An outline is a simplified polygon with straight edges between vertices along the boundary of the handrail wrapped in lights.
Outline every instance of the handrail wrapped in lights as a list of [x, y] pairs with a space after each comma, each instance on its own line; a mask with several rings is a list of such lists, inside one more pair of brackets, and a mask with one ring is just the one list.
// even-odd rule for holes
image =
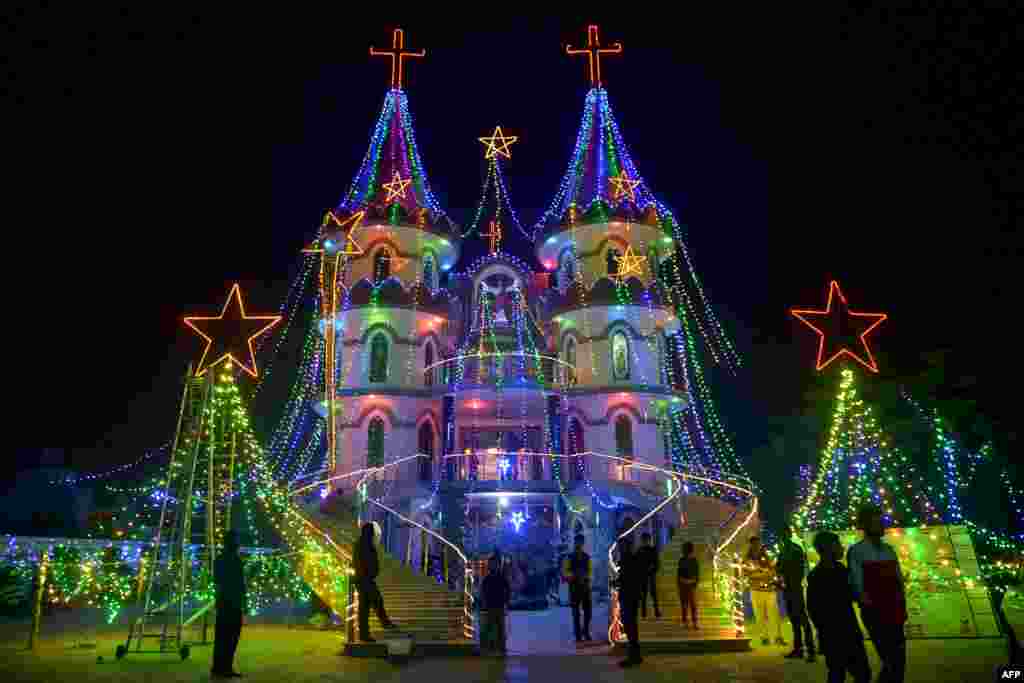
[[[471, 641], [475, 636], [475, 626], [473, 616], [473, 577], [472, 568], [467, 557], [457, 546], [441, 535], [392, 509], [379, 501], [369, 498], [368, 502], [393, 515], [403, 522], [421, 530], [454, 551], [463, 563], [465, 578], [463, 582], [463, 636]], [[403, 463], [419, 458], [430, 458], [427, 454], [417, 453], [380, 466], [364, 468], [310, 483], [293, 490], [290, 494], [294, 496], [307, 491], [328, 485], [332, 482], [344, 479], [349, 479], [362, 475], [355, 488], [360, 489], [365, 482], [378, 473], [382, 473]], [[345, 620], [348, 624], [356, 618], [359, 597], [355, 594], [349, 603]], [[326, 533], [321, 531], [331, 544], [337, 547]], [[307, 520], [307, 524], [316, 529], [314, 525]]]
[[[687, 481], [695, 481], [725, 487], [747, 495], [752, 502], [750, 512], [723, 542], [716, 544], [713, 556], [713, 565], [715, 576], [719, 576], [720, 554], [751, 521], [758, 511], [758, 498], [752, 489], [705, 477], [668, 470], [644, 463], [628, 461], [631, 467], [640, 470], [663, 474], [676, 482], [672, 493], [615, 539], [608, 550], [609, 569], [610, 617], [609, 621], [608, 638], [610, 643], [621, 642], [624, 638], [618, 602], [618, 593], [615, 582], [619, 569], [614, 560], [614, 553], [619, 541], [628, 536], [681, 494]], [[723, 598], [729, 603], [738, 638], [744, 631], [744, 614], [742, 606], [742, 570], [737, 558], [728, 567], [734, 571], [726, 572], [728, 578], [727, 593]], [[624, 458], [593, 453], [587, 454], [614, 460], [625, 460]]]
[[455, 545], [442, 536], [409, 518], [371, 498], [370, 502], [406, 523], [416, 527], [451, 548], [463, 562], [464, 571], [463, 592], [463, 633], [464, 637], [471, 640], [475, 637], [475, 630], [472, 611], [473, 603], [473, 570], [466, 555]]

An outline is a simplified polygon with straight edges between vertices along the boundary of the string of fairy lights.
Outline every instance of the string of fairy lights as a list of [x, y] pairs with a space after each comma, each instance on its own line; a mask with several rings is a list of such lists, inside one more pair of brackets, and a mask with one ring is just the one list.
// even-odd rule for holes
[[[553, 202], [531, 232], [523, 227], [511, 201], [499, 156], [509, 156], [503, 135], [504, 153], [490, 154], [480, 203], [466, 231], [456, 230], [430, 189], [416, 142], [407, 98], [400, 85], [388, 91], [362, 164], [337, 210], [351, 213], [379, 203], [381, 189], [387, 189], [386, 220], [395, 227], [415, 214], [419, 228], [426, 220], [445, 221], [451, 237], [488, 236], [492, 253], [448, 281], [469, 280], [491, 263], [504, 259], [526, 274], [531, 267], [499, 251], [503, 215], [529, 240], [539, 243], [552, 222], [569, 228], [568, 252], [573, 264], [581, 264], [578, 227], [637, 217], [655, 225], [675, 251], [661, 270], [656, 251], [648, 251], [646, 284], [636, 302], [626, 276], [616, 278], [615, 300], [626, 311], [614, 329], [625, 328], [631, 381], [642, 386], [666, 384], [679, 394], [651, 404], [672, 470], [714, 474], [723, 481], [748, 476], [716, 407], [704, 365], [705, 351], [717, 365], [736, 372], [742, 360], [712, 309], [684, 241], [684, 229], [668, 207], [654, 197], [629, 154], [603, 87], [588, 91], [574, 151]], [[308, 254], [281, 304], [282, 328], [274, 343], [259, 342], [267, 361], [250, 394], [258, 397], [297, 320], [307, 323], [295, 380], [264, 452], [252, 431], [248, 407], [230, 371], [217, 373], [207, 419], [213, 427], [198, 436], [211, 453], [229, 437], [238, 439], [238, 468], [205, 498], [238, 511], [235, 518], [255, 546], [266, 536], [257, 519], [255, 505], [299, 559], [261, 551], [248, 557], [250, 615], [284, 599], [308, 600], [311, 589], [334, 607], [347, 601], [348, 550], [335, 545], [293, 502], [286, 484], [323, 466], [327, 436], [325, 422], [311, 408], [323, 398], [325, 336], [338, 331], [321, 329], [322, 295], [306, 296], [318, 258]], [[961, 506], [981, 464], [991, 460], [991, 443], [971, 453], [961, 447], [938, 412], [905, 397], [931, 426], [933, 442], [928, 461], [942, 483], [934, 486], [911, 459], [894, 446], [859, 393], [851, 370], [842, 370], [829, 437], [815, 470], [801, 471], [801, 502], [793, 522], [801, 530], [850, 528], [857, 508], [868, 501], [881, 506], [894, 535], [934, 544], [928, 562], [916, 561], [912, 547], [900, 545], [914, 582], [964, 586], [1019, 566], [1024, 534], [991, 530], [970, 519]], [[33, 574], [46, 557], [45, 597], [52, 605], [101, 607], [112, 622], [129, 602], [140, 599], [147, 570], [146, 545], [117, 541], [86, 548], [55, 544], [44, 554], [10, 540], [4, 558], [23, 578]], [[472, 313], [473, 331], [455, 351], [456, 360], [444, 366], [445, 381], [457, 395], [473, 383], [482, 386], [487, 363], [494, 377], [498, 415], [503, 415], [510, 383], [497, 330], [498, 306], [482, 295]], [[110, 493], [134, 499], [134, 517], [128, 520], [129, 505], [122, 506], [118, 526], [101, 530], [109, 538], [146, 538], [177, 474], [173, 469], [138, 485], [106, 484]], [[545, 390], [555, 388], [545, 373], [543, 327], [532, 317], [523, 290], [510, 292], [514, 341], [520, 379], [533, 375]], [[982, 563], [981, 577], [965, 576], [946, 550], [940, 524], [966, 525], [980, 552], [1005, 558]], [[574, 399], [567, 374], [560, 397], [543, 403], [543, 443], [553, 456], [563, 450], [561, 430]], [[574, 267], [572, 280], [580, 294], [583, 333], [589, 341], [590, 379], [599, 376], [588, 294], [597, 287], [585, 281], [583, 268]], [[170, 451], [169, 443], [134, 462], [105, 472], [54, 482], [66, 485], [106, 482]], [[355, 356], [338, 343], [334, 365], [336, 386], [357, 385]], [[664, 349], [655, 325], [654, 293], [675, 313], [678, 331], [664, 336]], [[198, 549], [187, 555], [198, 570], [190, 586], [195, 601], [210, 599], [213, 583], [202, 567]], [[1024, 527], [1021, 493], [1004, 467], [998, 475], [1019, 527]], [[420, 299], [423, 289], [436, 293], [423, 268], [415, 268], [411, 287], [413, 320], [425, 305]], [[601, 510], [620, 507], [614, 500], [603, 501], [581, 457], [570, 460]], [[373, 279], [369, 306], [384, 315], [383, 292], [403, 279], [394, 275]], [[550, 457], [562, 502], [573, 515], [583, 513], [572, 506], [561, 457]], [[651, 377], [639, 353], [644, 340], [651, 358], [675, 358]], [[693, 482], [693, 492], [727, 499], [734, 494], [719, 484]], [[519, 404], [520, 443], [530, 444], [526, 394]], [[415, 385], [415, 350], [406, 354], [405, 386]], [[339, 321], [352, 310], [351, 290], [343, 287]], [[425, 509], [437, 499], [442, 468], [433, 468], [432, 492]], [[584, 450], [571, 428], [565, 438], [570, 454]], [[474, 460], [461, 463], [471, 482], [480, 477]], [[452, 407], [442, 439], [454, 445]], [[425, 229], [416, 232], [417, 254], [426, 254]], [[489, 235], [479, 231], [493, 196]], [[356, 402], [341, 401], [343, 414]], [[453, 264], [433, 263], [446, 272]], [[389, 495], [390, 482], [376, 500]], [[566, 404], [562, 416], [552, 406]], [[201, 501], [192, 514], [204, 513]], [[651, 325], [641, 324], [644, 311]]]

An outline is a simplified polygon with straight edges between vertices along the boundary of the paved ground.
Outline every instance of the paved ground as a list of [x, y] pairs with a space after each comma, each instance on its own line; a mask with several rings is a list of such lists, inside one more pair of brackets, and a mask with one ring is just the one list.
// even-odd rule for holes
[[[573, 629], [571, 611], [568, 607], [554, 607], [547, 610], [536, 612], [510, 612], [508, 628], [508, 651], [510, 655], [542, 655], [575, 654], [577, 650]], [[606, 605], [595, 605], [593, 611], [591, 626], [591, 636], [598, 640], [607, 638], [608, 613]]]
[[[522, 683], [530, 681], [565, 683], [602, 680], [730, 682], [776, 681], [790, 683], [821, 683], [827, 677], [824, 663], [809, 664], [782, 659], [783, 648], [771, 647], [740, 654], [650, 656], [641, 667], [624, 672], [616, 666], [616, 659], [603, 654], [575, 655], [562, 638], [547, 647], [548, 654], [494, 658], [457, 658], [414, 661], [402, 666], [383, 661], [339, 657], [340, 642], [334, 633], [269, 626], [246, 627], [236, 662], [248, 682], [313, 681], [427, 681], [433, 683]], [[98, 634], [96, 650], [71, 649], [75, 636], [47, 637], [36, 654], [24, 652], [21, 637], [0, 644], [0, 675], [7, 674], [7, 681], [69, 681], [80, 683], [119, 681], [208, 681], [211, 648], [197, 647], [185, 662], [173, 656], [131, 655], [119, 662], [113, 658], [115, 644], [124, 637], [120, 630]], [[995, 667], [1005, 661], [1005, 643], [1001, 640], [950, 640], [942, 641], [910, 641], [908, 683], [991, 681]], [[530, 641], [537, 644], [554, 636], [566, 611], [555, 610], [523, 617], [522, 624], [531, 626]], [[869, 644], [873, 667], [877, 674], [878, 663]], [[105, 657], [101, 664], [96, 661], [98, 655]], [[513, 651], [519, 646], [513, 637]]]

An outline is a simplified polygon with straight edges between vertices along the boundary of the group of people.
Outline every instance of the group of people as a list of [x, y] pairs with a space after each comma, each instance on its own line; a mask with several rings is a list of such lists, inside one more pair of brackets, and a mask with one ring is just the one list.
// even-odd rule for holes
[[[812, 542], [821, 560], [808, 574], [805, 550], [793, 540], [790, 529], [785, 526], [778, 560], [773, 564], [759, 538], [751, 538], [745, 565], [750, 584], [755, 623], [764, 646], [774, 641], [785, 646], [775, 593], [782, 591], [787, 615], [792, 622], [794, 646], [787, 658], [803, 658], [806, 650], [807, 662], [815, 661], [814, 625], [821, 653], [825, 655], [830, 683], [844, 681], [848, 672], [859, 683], [868, 683], [871, 673], [860, 625], [862, 621], [882, 663], [879, 682], [900, 683], [904, 679], [906, 652], [904, 625], [908, 617], [902, 572], [896, 552], [883, 541], [884, 528], [881, 510], [874, 506], [864, 506], [856, 519], [865, 539], [849, 548], [843, 565], [843, 546], [835, 532], [819, 532]], [[660, 617], [655, 583], [659, 562], [649, 534], [641, 535], [642, 546], [634, 549], [631, 535], [618, 540], [618, 571], [616, 582], [620, 620], [628, 642], [627, 657], [619, 665], [630, 668], [642, 662], [639, 643], [639, 617], [646, 614], [647, 595], [652, 597], [655, 615]], [[236, 532], [229, 531], [215, 567], [217, 622], [211, 675], [222, 678], [240, 676], [232, 668], [243, 620], [246, 588]], [[358, 637], [362, 642], [374, 642], [367, 625], [372, 608], [385, 628], [397, 628], [388, 618], [376, 580], [379, 568], [373, 524], [364, 524], [354, 552], [355, 581], [359, 596]], [[561, 573], [569, 588], [576, 642], [591, 641], [592, 558], [584, 551], [584, 535], [575, 535], [573, 552], [563, 559]], [[481, 590], [484, 612], [481, 648], [505, 654], [507, 637], [505, 626], [511, 591], [498, 556], [492, 557]], [[692, 543], [685, 543], [676, 573], [683, 625], [697, 628], [696, 587], [700, 577]], [[623, 521], [623, 531], [633, 528], [632, 519]], [[860, 622], [853, 607], [859, 605]]]
[[[631, 667], [642, 662], [638, 641], [638, 619], [647, 617], [647, 597], [651, 597], [655, 618], [661, 617], [656, 588], [656, 579], [660, 564], [650, 533], [642, 533], [640, 547], [634, 549], [631, 536], [618, 540], [619, 572], [616, 584], [620, 610], [620, 618], [629, 643], [627, 658], [619, 664], [624, 667]], [[574, 539], [573, 551], [562, 559], [560, 570], [561, 578], [568, 586], [575, 641], [579, 643], [591, 642], [593, 562], [584, 549], [585, 537], [578, 533]], [[510, 591], [507, 578], [500, 570], [500, 559], [496, 556], [490, 559], [489, 571], [482, 584], [481, 591], [483, 614], [481, 646], [483, 652], [506, 654], [506, 616]], [[677, 578], [683, 626], [697, 628], [696, 586], [699, 580], [699, 568], [692, 543], [685, 543], [677, 569]], [[623, 529], [628, 530], [634, 525], [630, 519], [625, 519]]]
[[[781, 588], [787, 614], [792, 623], [794, 648], [786, 657], [803, 659], [806, 645], [807, 662], [815, 661], [815, 642], [811, 624], [817, 632], [819, 649], [825, 655], [829, 682], [844, 681], [848, 672], [858, 683], [870, 681], [871, 673], [860, 623], [864, 625], [883, 665], [878, 681], [896, 683], [904, 681], [906, 650], [904, 626], [908, 616], [902, 572], [896, 552], [883, 541], [884, 529], [882, 514], [879, 508], [869, 505], [859, 510], [857, 523], [865, 538], [849, 548], [843, 565], [843, 547], [837, 534], [827, 531], [818, 533], [812, 542], [821, 560], [808, 575], [806, 555], [800, 545], [794, 542], [789, 527], [784, 528], [778, 560], [773, 564], [758, 538], [752, 538], [746, 561], [755, 621], [763, 645], [770, 645], [773, 635], [777, 643], [785, 645], [775, 594]], [[860, 622], [854, 609], [854, 603], [859, 606]], [[804, 575], [807, 579], [806, 600], [804, 593]]]
[[[481, 638], [481, 650], [486, 653], [507, 654], [506, 617], [511, 591], [508, 579], [501, 570], [500, 556], [496, 553], [489, 561], [488, 573], [482, 582], [481, 591], [483, 618]], [[561, 578], [568, 584], [570, 603], [572, 609], [574, 633], [577, 642], [591, 641], [590, 626], [592, 615], [591, 587], [593, 572], [591, 557], [584, 551], [584, 536], [578, 533], [574, 539], [574, 551], [563, 558], [561, 565]]]

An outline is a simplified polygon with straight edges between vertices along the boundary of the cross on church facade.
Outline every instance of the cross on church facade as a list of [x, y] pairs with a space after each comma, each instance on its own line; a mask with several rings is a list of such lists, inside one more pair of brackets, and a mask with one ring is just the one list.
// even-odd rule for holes
[[601, 88], [600, 60], [602, 54], [618, 54], [622, 52], [622, 43], [615, 43], [605, 48], [600, 47], [599, 30], [598, 25], [589, 25], [588, 30], [588, 37], [587, 46], [582, 48], [573, 48], [566, 45], [566, 54], [571, 55], [587, 54], [589, 58], [589, 73], [592, 87]]
[[370, 46], [370, 56], [385, 56], [391, 58], [392, 70], [392, 88], [402, 90], [402, 76], [403, 58], [420, 58], [424, 57], [426, 53], [425, 49], [415, 52], [404, 50], [404, 31], [399, 28], [395, 28], [393, 34], [393, 48], [378, 50]]

